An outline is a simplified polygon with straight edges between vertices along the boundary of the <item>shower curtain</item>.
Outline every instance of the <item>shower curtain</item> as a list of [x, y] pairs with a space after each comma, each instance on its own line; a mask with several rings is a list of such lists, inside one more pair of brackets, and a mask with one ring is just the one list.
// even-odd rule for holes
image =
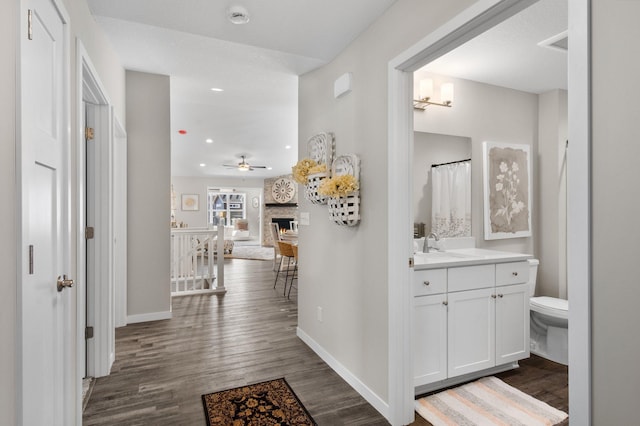
[[432, 231], [440, 237], [462, 237], [471, 236], [471, 160], [431, 167], [432, 193]]

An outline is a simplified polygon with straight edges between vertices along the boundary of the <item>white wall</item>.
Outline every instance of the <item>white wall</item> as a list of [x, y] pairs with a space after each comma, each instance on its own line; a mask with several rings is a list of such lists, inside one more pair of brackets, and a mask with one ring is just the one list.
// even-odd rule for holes
[[[425, 224], [425, 236], [431, 231], [432, 199], [431, 165], [471, 158], [471, 143], [470, 138], [421, 132], [414, 132], [413, 169], [413, 200], [414, 222], [421, 222]], [[477, 163], [472, 163], [472, 167], [482, 167]]]
[[[482, 143], [486, 141], [531, 145], [532, 165], [532, 176], [536, 176], [538, 170], [536, 158], [538, 125], [538, 104], [537, 95], [505, 88], [459, 79], [430, 74], [423, 69], [414, 72], [414, 81], [418, 81], [426, 75], [433, 77], [435, 86], [443, 81], [454, 82], [455, 98], [452, 108], [430, 107], [425, 111], [414, 110], [414, 130], [424, 132], [470, 137], [472, 148], [472, 235], [476, 237], [476, 247], [524, 253], [534, 254], [533, 237], [485, 241], [483, 223], [483, 188]], [[535, 221], [538, 212], [537, 199], [533, 198], [532, 229], [534, 237], [536, 232]], [[531, 191], [536, 194], [535, 180]]]
[[16, 251], [17, 242], [16, 225], [16, 208], [17, 204], [15, 171], [16, 131], [16, 64], [15, 59], [17, 26], [18, 2], [13, 1], [4, 3], [0, 19], [0, 53], [4, 59], [0, 63], [0, 182], [0, 196], [5, 206], [0, 212], [0, 269], [5, 277], [1, 285], [2, 293], [0, 300], [0, 375], [0, 412], [5, 423], [15, 425], [16, 383], [16, 373], [18, 369], [16, 362], [17, 288]]
[[592, 2], [592, 130], [592, 285], [593, 425], [629, 425], [638, 423], [638, 396], [640, 389], [640, 370], [638, 364], [640, 341], [638, 337], [640, 289], [638, 274], [640, 228], [636, 223], [640, 206], [640, 168], [637, 163], [640, 156], [640, 105], [636, 97], [640, 90], [640, 58], [636, 53], [640, 48], [640, 26], [636, 25], [640, 12], [640, 1], [601, 0]]
[[566, 256], [566, 171], [567, 109], [567, 92], [563, 90], [555, 90], [539, 95], [539, 134], [537, 155], [538, 159], [537, 188], [537, 199], [539, 203], [538, 214], [536, 218], [535, 249], [536, 256], [540, 261], [536, 290], [536, 294], [554, 297], [567, 298]]
[[166, 76], [130, 71], [126, 71], [128, 174], [128, 220], [127, 224], [128, 234], [127, 314], [130, 322], [170, 317], [171, 302], [170, 289], [170, 111], [170, 78]]
[[[263, 179], [248, 179], [193, 177], [182, 177], [174, 176], [171, 179], [176, 197], [176, 221], [186, 223], [190, 228], [197, 227], [207, 227], [207, 188], [221, 188], [236, 189], [238, 193], [246, 193], [246, 213], [249, 226], [250, 237], [260, 240], [260, 220], [262, 208], [263, 194]], [[182, 211], [180, 207], [181, 194], [199, 194], [200, 204], [200, 209], [197, 211]], [[258, 208], [254, 208], [252, 204], [252, 199], [257, 196], [260, 201]]]
[[[299, 328], [312, 339], [350, 374], [384, 402], [388, 401], [388, 326], [387, 233], [387, 70], [388, 62], [473, 2], [469, 1], [445, 2], [433, 0], [399, 0], [331, 63], [300, 78], [299, 99], [299, 156], [306, 156], [306, 140], [317, 132], [335, 132], [337, 154], [356, 153], [361, 157], [361, 224], [353, 229], [329, 223], [326, 206], [312, 205], [301, 196], [299, 211], [310, 213], [310, 226], [300, 228], [300, 249], [301, 263], [299, 285]], [[353, 72], [353, 91], [338, 100], [333, 97], [334, 80], [345, 72]], [[323, 322], [316, 320], [316, 311], [319, 306], [323, 308]]]

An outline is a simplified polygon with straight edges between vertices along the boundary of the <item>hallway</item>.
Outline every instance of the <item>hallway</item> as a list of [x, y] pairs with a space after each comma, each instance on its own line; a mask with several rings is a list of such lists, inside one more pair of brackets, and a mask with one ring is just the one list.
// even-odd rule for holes
[[274, 274], [271, 262], [227, 258], [225, 262], [225, 276], [226, 296], [189, 296], [173, 298], [173, 320], [134, 324], [116, 330], [116, 359], [110, 376], [97, 379], [83, 417], [83, 425], [206, 425], [201, 399], [201, 394], [284, 376], [319, 425], [388, 425], [387, 421], [296, 336], [297, 315], [296, 290], [291, 291], [291, 300], [282, 297], [282, 281], [273, 289]]

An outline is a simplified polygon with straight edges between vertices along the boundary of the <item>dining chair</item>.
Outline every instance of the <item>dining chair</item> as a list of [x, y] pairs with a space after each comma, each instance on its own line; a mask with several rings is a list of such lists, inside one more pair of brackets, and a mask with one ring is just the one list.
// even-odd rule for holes
[[295, 259], [294, 262], [294, 271], [291, 267], [291, 262], [294, 257], [293, 246], [289, 243], [282, 241], [278, 241], [277, 243], [281, 255], [280, 262], [276, 276], [276, 279], [274, 284], [274, 288], [276, 287], [279, 274], [282, 268], [283, 260], [286, 256], [287, 260], [286, 272], [284, 284], [283, 296], [287, 296], [286, 290], [290, 272], [292, 272], [292, 277], [295, 270]]
[[291, 290], [293, 286], [293, 281], [295, 280], [293, 279], [298, 280], [298, 266], [299, 262], [298, 257], [298, 245], [296, 244], [292, 244], [294, 245], [291, 245], [295, 264], [294, 265], [294, 269], [287, 297], [289, 300], [290, 296]]
[[[276, 265], [278, 256], [281, 256], [277, 242], [281, 240], [281, 236], [279, 226], [277, 223], [270, 223], [270, 229], [274, 250], [273, 266], [272, 269], [276, 271]], [[274, 287], [275, 289], [275, 282]], [[276, 279], [277, 281], [277, 276]]]

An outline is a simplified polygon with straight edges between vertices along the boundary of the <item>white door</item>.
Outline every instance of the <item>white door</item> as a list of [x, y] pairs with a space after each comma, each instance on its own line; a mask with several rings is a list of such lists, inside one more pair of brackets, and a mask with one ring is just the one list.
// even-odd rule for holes
[[483, 289], [448, 293], [448, 376], [452, 377], [476, 371], [494, 366], [495, 354], [495, 310], [494, 288], [487, 288]]
[[413, 339], [414, 365], [414, 386], [419, 386], [447, 378], [447, 315], [446, 294], [439, 294], [435, 295], [414, 297], [414, 330]]
[[70, 312], [74, 290], [66, 289], [58, 291], [57, 278], [69, 273], [69, 260], [68, 151], [69, 147], [68, 110], [68, 41], [66, 29], [66, 15], [52, 0], [26, 0], [21, 3], [21, 12], [26, 24], [30, 9], [32, 34], [29, 41], [26, 27], [21, 33], [21, 146], [20, 150], [21, 216], [20, 337], [21, 364], [20, 380], [19, 413], [22, 425], [69, 425], [74, 423], [73, 418], [75, 391], [71, 365], [75, 352]]
[[496, 287], [496, 365], [500, 365], [529, 357], [530, 353], [530, 344], [529, 285], [527, 284], [517, 284], [519, 285], [504, 286]]

